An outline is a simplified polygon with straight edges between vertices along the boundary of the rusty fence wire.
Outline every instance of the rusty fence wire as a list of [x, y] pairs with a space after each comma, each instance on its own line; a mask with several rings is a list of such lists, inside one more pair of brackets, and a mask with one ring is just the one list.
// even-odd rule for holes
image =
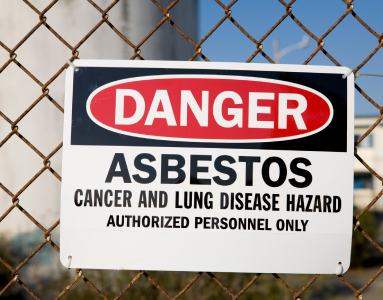
[[[168, 23], [186, 40], [195, 48], [194, 54], [188, 59], [192, 61], [198, 59], [209, 62], [209, 58], [204, 54], [203, 47], [206, 40], [227, 20], [236, 26], [245, 37], [253, 43], [254, 52], [245, 62], [250, 63], [257, 55], [261, 55], [271, 63], [275, 63], [263, 46], [263, 42], [288, 18], [292, 20], [308, 35], [316, 42], [317, 47], [302, 64], [308, 64], [320, 51], [328, 58], [329, 64], [342, 65], [325, 48], [324, 40], [349, 14], [366, 29], [365, 34], [370, 36], [376, 40], [376, 46], [370, 50], [369, 55], [352, 71], [356, 73], [383, 47], [383, 34], [378, 33], [368, 25], [368, 21], [361, 18], [354, 9], [353, 0], [335, 0], [344, 2], [344, 12], [335, 23], [320, 36], [313, 34], [293, 13], [294, 5], [298, 5], [301, 0], [293, 0], [288, 3], [282, 0], [275, 0], [274, 4], [285, 7], [285, 13], [280, 18], [263, 36], [253, 37], [233, 18], [232, 12], [235, 8], [235, 4], [242, 0], [234, 0], [226, 6], [220, 0], [214, 0], [222, 9], [222, 17], [201, 40], [193, 40], [172, 20], [171, 10], [183, 0], [174, 0], [169, 6], [165, 7], [155, 0], [150, 1], [163, 13], [163, 17], [153, 29], [136, 44], [132, 42], [115, 26], [108, 14], [121, 1], [115, 0], [110, 2], [106, 9], [102, 9], [94, 0], [75, 0], [89, 2], [89, 7], [99, 13], [99, 21], [75, 44], [68, 43], [54, 28], [49, 25], [49, 12], [57, 3], [65, 0], [53, 0], [43, 9], [38, 9], [31, 3], [34, 1], [22, 0], [36, 15], [35, 26], [15, 45], [7, 45], [0, 40], [0, 46], [8, 53], [9, 57], [5, 62], [0, 61], [0, 74], [11, 66], [16, 66], [32, 79], [41, 90], [39, 97], [35, 100], [29, 100], [30, 105], [24, 108], [21, 114], [17, 118], [12, 119], [0, 110], [0, 117], [8, 123], [9, 132], [0, 143], [0, 149], [13, 138], [17, 137], [31, 149], [41, 160], [41, 169], [18, 190], [11, 190], [0, 182], [0, 188], [8, 195], [9, 207], [0, 217], [0, 226], [4, 219], [9, 218], [12, 210], [18, 210], [40, 230], [44, 240], [24, 260], [13, 266], [7, 259], [0, 256], [0, 263], [7, 268], [12, 279], [4, 286], [0, 286], [0, 296], [7, 296], [7, 291], [15, 285], [20, 285], [33, 299], [40, 299], [36, 291], [30, 286], [24, 282], [20, 272], [38, 252], [47, 247], [51, 247], [59, 257], [60, 248], [50, 233], [60, 224], [60, 219], [51, 224], [49, 228], [44, 227], [37, 219], [24, 208], [19, 200], [20, 195], [33, 185], [42, 174], [49, 173], [57, 180], [61, 182], [61, 176], [51, 167], [51, 160], [62, 147], [62, 141], [46, 155], [22, 134], [22, 130], [19, 126], [20, 121], [29, 114], [35, 108], [37, 104], [46, 99], [57, 108], [60, 113], [64, 113], [63, 107], [55, 100], [55, 96], [49, 92], [49, 86], [68, 68], [68, 63], [63, 64], [46, 82], [42, 82], [25, 66], [25, 62], [17, 58], [18, 52], [35, 33], [41, 27], [46, 27], [56, 39], [71, 51], [71, 55], [66, 59], [72, 62], [81, 58], [81, 48], [94, 33], [104, 24], [110, 27], [110, 31], [125, 42], [133, 51], [132, 60], [136, 59], [143, 60], [145, 55], [141, 48], [163, 24]], [[169, 299], [177, 299], [183, 296], [199, 279], [204, 273], [194, 274], [184, 287], [180, 288], [177, 294], [170, 295], [166, 290], [166, 284], [158, 284], [151, 275], [144, 271], [138, 271], [135, 276], [125, 283], [125, 286], [114, 299], [119, 299], [129, 292], [139, 278], [145, 278], [165, 297]], [[383, 118], [383, 108], [359, 86], [355, 83], [355, 89], [369, 102], [374, 106], [379, 117], [376, 121], [355, 143], [355, 156], [373, 176], [383, 182], [382, 176], [372, 169], [358, 154], [358, 146], [381, 122]], [[87, 271], [76, 270], [76, 274], [67, 282], [62, 282], [61, 292], [53, 297], [60, 300], [78, 281], [82, 281], [101, 298], [108, 299], [104, 292], [87, 278]], [[376, 204], [383, 194], [383, 189], [365, 208], [355, 214], [354, 219], [354, 231], [359, 231], [370, 244], [383, 254], [383, 247], [373, 240], [367, 232], [363, 230], [363, 223], [359, 219]], [[256, 274], [239, 290], [234, 291], [229, 288], [213, 273], [205, 273], [232, 299], [239, 299], [252, 285], [256, 285], [258, 280], [264, 274]], [[320, 275], [313, 276], [299, 289], [294, 289], [277, 274], [272, 274], [277, 282], [290, 293], [292, 299], [300, 299], [302, 294], [313, 285]], [[357, 288], [347, 280], [347, 274], [337, 276], [355, 295], [357, 299], [362, 299], [362, 293], [383, 273], [383, 265], [361, 288]], [[40, 45], [43, 52], [44, 45]], [[0, 243], [0, 248], [5, 246]]]

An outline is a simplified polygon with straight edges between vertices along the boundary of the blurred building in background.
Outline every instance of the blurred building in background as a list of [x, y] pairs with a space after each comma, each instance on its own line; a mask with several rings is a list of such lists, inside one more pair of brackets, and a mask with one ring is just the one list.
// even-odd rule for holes
[[[72, 51], [57, 39], [43, 24], [16, 51], [17, 60], [41, 82], [46, 83], [68, 60], [72, 55]], [[57, 2], [46, 14], [46, 22], [74, 48], [102, 19], [101, 13], [87, 1], [78, 1], [66, 0]], [[18, 132], [22, 135], [45, 156], [58, 146], [62, 140], [63, 113], [52, 104], [48, 98], [44, 97], [18, 124]], [[149, 0], [120, 0], [108, 13], [108, 21], [135, 45], [140, 43], [164, 17], [163, 11]], [[0, 182], [15, 195], [44, 165], [42, 158], [15, 135], [0, 148]], [[12, 62], [0, 75], [0, 110], [13, 122], [37, 99], [42, 95], [41, 87]], [[60, 197], [60, 182], [49, 171], [45, 172], [19, 196], [20, 205], [47, 229], [59, 219]], [[188, 60], [196, 50], [167, 20], [140, 47], [140, 54], [144, 59], [169, 60]], [[0, 41], [12, 50], [40, 21], [39, 14], [34, 11], [23, 1], [2, 0], [0, 4], [2, 17], [0, 19]], [[134, 49], [116, 34], [105, 22], [78, 50], [80, 59], [130, 59], [134, 54]], [[192, 40], [197, 41], [197, 0], [182, 0], [170, 10], [171, 18]], [[1, 222], [0, 233], [7, 233], [11, 235], [38, 229], [19, 209], [15, 209]], [[64, 108], [64, 99], [65, 71], [48, 87], [50, 96]], [[0, 217], [12, 204], [11, 197], [0, 188]], [[12, 131], [10, 124], [0, 117], [0, 142]], [[61, 150], [51, 158], [51, 167], [61, 176]], [[44, 0], [30, 0], [32, 4], [41, 12], [51, 2]], [[9, 59], [9, 53], [0, 46], [0, 67]], [[94, 2], [103, 9], [107, 8], [112, 1], [108, 0], [98, 0]], [[157, 0], [164, 8], [170, 5], [173, 0]]]
[[[362, 209], [366, 207], [379, 193], [383, 189], [381, 181], [371, 174], [365, 166], [355, 158], [354, 161], [354, 203], [357, 208]], [[381, 122], [357, 147], [359, 156], [374, 170], [379, 174], [383, 174], [383, 125]], [[361, 137], [372, 125], [376, 121], [377, 117], [357, 117], [355, 120], [355, 135], [354, 137], [355, 141]], [[372, 210], [376, 210], [383, 211], [383, 202], [379, 201], [372, 207]]]

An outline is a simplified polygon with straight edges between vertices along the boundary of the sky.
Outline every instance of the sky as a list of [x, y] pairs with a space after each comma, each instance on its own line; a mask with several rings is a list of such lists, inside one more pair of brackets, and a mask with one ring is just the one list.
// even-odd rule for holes
[[[357, 67], [378, 45], [378, 39], [363, 27], [350, 13], [324, 40], [324, 49], [342, 65], [351, 68]], [[256, 49], [256, 45], [243, 34], [228, 18], [202, 45], [202, 53], [211, 61], [234, 62], [245, 62]], [[277, 0], [240, 0], [231, 7], [232, 17], [251, 35], [258, 40], [281, 18], [286, 11], [284, 6]], [[297, 0], [292, 6], [292, 14], [314, 34], [318, 37], [322, 36], [343, 14], [348, 9], [342, 0]], [[273, 40], [278, 39], [280, 49], [300, 42], [306, 33], [288, 16], [270, 35], [263, 43], [263, 51], [273, 59]], [[383, 0], [354, 0], [354, 12], [380, 35], [383, 31], [383, 21], [382, 17], [383, 5]], [[224, 9], [213, 0], [199, 0], [199, 39], [205, 36], [225, 14]], [[383, 94], [380, 88], [383, 84], [383, 77], [362, 76], [355, 81], [370, 97], [380, 105], [383, 105]], [[286, 56], [282, 57], [280, 63], [285, 64], [302, 64], [316, 48], [317, 42], [310, 37], [308, 47], [288, 53]], [[359, 92], [355, 89], [355, 115], [360, 116], [379, 116], [379, 111], [362, 96]], [[374, 56], [358, 73], [362, 74], [383, 74], [383, 49], [381, 48]], [[323, 65], [334, 66], [333, 62], [320, 51], [308, 64], [313, 65]], [[269, 63], [260, 53], [251, 63]], [[231, 0], [221, 0], [226, 6]]]

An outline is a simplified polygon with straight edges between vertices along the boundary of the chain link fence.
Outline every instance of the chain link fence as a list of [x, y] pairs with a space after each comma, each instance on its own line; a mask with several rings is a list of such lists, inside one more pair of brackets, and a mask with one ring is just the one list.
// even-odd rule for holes
[[[316, 42], [317, 47], [302, 64], [308, 64], [320, 51], [328, 58], [329, 64], [342, 65], [325, 48], [324, 40], [347, 16], [352, 17], [366, 29], [365, 34], [375, 39], [376, 45], [365, 59], [352, 71], [356, 74], [383, 46], [383, 34], [378, 33], [368, 25], [369, 21], [361, 18], [354, 9], [353, 0], [333, 0], [344, 2], [344, 12], [334, 24], [320, 36], [316, 36], [293, 13], [294, 5], [299, 5], [300, 0], [293, 0], [288, 3], [282, 0], [275, 1], [274, 6], [279, 5], [285, 7], [285, 12], [275, 24], [261, 37], [253, 37], [232, 17], [232, 9], [235, 10], [235, 4], [242, 0], [234, 0], [227, 5], [218, 0], [214, 0], [222, 9], [222, 18], [201, 40], [193, 40], [172, 19], [171, 10], [183, 0], [175, 0], [169, 6], [165, 7], [155, 0], [150, 1], [163, 13], [163, 17], [153, 29], [136, 44], [131, 41], [115, 26], [109, 14], [120, 1], [114, 0], [104, 10], [93, 0], [80, 0], [89, 2], [89, 8], [99, 13], [99, 21], [75, 44], [68, 43], [49, 23], [49, 12], [58, 3], [66, 0], [54, 0], [41, 10], [35, 7], [30, 0], [22, 0], [36, 15], [35, 25], [15, 46], [7, 45], [0, 40], [0, 46], [10, 57], [4, 62], [0, 62], [0, 75], [11, 66], [15, 66], [32, 79], [40, 90], [40, 94], [37, 99], [27, 99], [30, 104], [22, 108], [22, 113], [12, 119], [0, 110], [1, 119], [8, 123], [9, 132], [0, 143], [0, 149], [15, 138], [21, 141], [40, 158], [42, 165], [41, 169], [24, 183], [20, 189], [12, 190], [0, 182], [0, 187], [7, 195], [9, 207], [0, 217], [0, 225], [6, 218], [11, 219], [13, 210], [18, 210], [36, 226], [40, 232], [33, 242], [42, 241], [22, 259], [3, 255], [7, 245], [2, 239], [0, 246], [0, 264], [4, 272], [0, 273], [0, 278], [6, 278], [5, 285], [0, 285], [0, 296], [11, 297], [25, 291], [34, 299], [49, 298], [75, 298], [75, 294], [70, 292], [77, 288], [82, 297], [99, 297], [105, 299], [115, 298], [160, 299], [196, 298], [205, 292], [205, 299], [219, 298], [246, 299], [254, 286], [267, 284], [270, 291], [262, 296], [274, 294], [281, 299], [300, 299], [309, 293], [309, 289], [315, 289], [315, 282], [326, 276], [338, 277], [339, 281], [354, 294], [357, 299], [362, 299], [362, 294], [378, 277], [383, 271], [383, 266], [359, 288], [346, 279], [348, 275], [305, 275], [293, 280], [293, 284], [289, 284], [286, 275], [268, 274], [227, 274], [168, 272], [123, 271], [106, 271], [83, 270], [67, 271], [59, 263], [52, 271], [52, 266], [44, 271], [49, 273], [44, 279], [34, 278], [40, 285], [26, 283], [22, 273], [39, 253], [50, 249], [58, 262], [60, 249], [55, 238], [50, 234], [61, 224], [59, 219], [48, 227], [43, 225], [25, 208], [19, 198], [26, 190], [31, 188], [43, 174], [52, 175], [57, 181], [61, 181], [61, 175], [51, 167], [51, 161], [62, 147], [62, 142], [52, 149], [47, 155], [23, 135], [23, 128], [19, 124], [40, 102], [48, 100], [60, 113], [64, 113], [64, 109], [55, 99], [55, 95], [49, 91], [50, 87], [69, 65], [64, 63], [47, 81], [41, 81], [25, 66], [26, 62], [18, 59], [17, 55], [21, 48], [28, 46], [26, 42], [42, 27], [46, 27], [59, 42], [72, 52], [66, 59], [72, 62], [81, 58], [81, 48], [104, 24], [110, 27], [110, 34], [115, 34], [134, 52], [130, 59], [145, 60], [145, 53], [140, 49], [165, 23], [169, 23], [179, 34], [196, 49], [188, 60], [203, 60], [209, 63], [209, 58], [204, 54], [203, 45], [225, 21], [230, 21], [253, 44], [254, 52], [245, 62], [250, 63], [257, 55], [262, 56], [271, 63], [275, 63], [262, 43], [280, 26], [284, 26], [284, 21], [290, 17], [300, 28]], [[358, 146], [383, 120], [383, 108], [359, 86], [355, 83], [355, 89], [376, 108], [376, 113], [380, 116], [375, 122], [355, 143], [355, 156], [373, 176], [383, 182], [383, 178], [358, 155]], [[383, 190], [363, 209], [354, 215], [354, 233], [359, 231], [367, 242], [383, 254], [383, 248], [363, 229], [364, 223], [359, 220], [373, 207], [383, 194]], [[325, 290], [329, 288], [325, 285], [326, 279], [319, 288], [319, 294], [325, 297]], [[54, 279], [54, 273], [64, 274], [56, 282], [55, 286], [49, 290]], [[39, 262], [34, 261], [34, 269], [40, 269]], [[216, 293], [210, 292], [214, 288], [221, 289]], [[11, 101], [13, 99], [0, 99], [0, 102]], [[47, 50], [42, 42], [41, 51]], [[28, 199], [29, 202], [33, 204], [34, 199]], [[85, 296], [89, 290], [91, 296]], [[195, 289], [200, 289], [200, 294]], [[262, 278], [268, 278], [267, 282]]]

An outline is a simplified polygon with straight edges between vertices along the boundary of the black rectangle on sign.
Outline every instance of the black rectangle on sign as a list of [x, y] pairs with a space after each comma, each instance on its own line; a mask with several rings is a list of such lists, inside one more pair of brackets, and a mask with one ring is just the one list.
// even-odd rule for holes
[[[87, 67], [79, 67], [77, 72], [74, 72], [72, 116], [71, 145], [131, 146], [162, 147], [213, 148], [256, 149], [289, 150], [338, 152], [347, 152], [347, 80], [343, 79], [341, 74], [310, 73], [294, 72], [261, 71], [239, 70], [201, 69], [143, 68], [88, 67]], [[311, 135], [293, 139], [274, 141], [250, 142], [241, 143], [233, 142], [228, 143], [224, 142], [183, 141], [138, 137], [111, 131], [98, 125], [89, 117], [86, 106], [88, 98], [97, 88], [115, 81], [145, 76], [162, 76], [165, 75], [198, 75], [239, 76], [251, 78], [261, 78], [282, 81], [308, 87], [322, 94], [329, 99], [333, 108], [333, 118], [326, 128]]]

